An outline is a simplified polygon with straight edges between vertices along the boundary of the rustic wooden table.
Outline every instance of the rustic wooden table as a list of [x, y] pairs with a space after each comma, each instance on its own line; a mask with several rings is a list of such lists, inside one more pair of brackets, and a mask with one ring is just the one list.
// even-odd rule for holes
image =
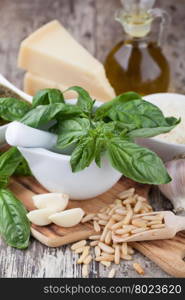
[[[120, 0], [31, 0], [0, 0], [0, 18], [1, 22], [0, 33], [0, 55], [1, 61], [0, 68], [0, 72], [18, 87], [22, 86], [23, 71], [18, 69], [16, 63], [18, 50], [21, 40], [42, 25], [53, 19], [57, 19], [72, 33], [74, 37], [99, 59], [103, 61], [107, 53], [114, 44], [122, 38], [122, 28], [118, 23], [114, 21], [114, 13], [116, 9], [120, 7]], [[75, 264], [76, 256], [72, 254], [68, 246], [54, 249], [43, 246], [39, 242], [32, 240], [29, 249], [25, 251], [20, 251], [6, 246], [2, 240], [0, 240], [0, 277], [81, 277], [81, 267]], [[178, 1], [170, 0], [164, 1], [160, 0], [156, 3], [168, 10], [172, 17], [172, 22], [168, 29], [165, 51], [171, 64], [172, 76], [172, 84], [175, 90], [180, 93], [185, 93], [185, 39], [184, 35], [185, 25], [185, 0], [179, 0]], [[141, 263], [145, 270], [145, 277], [167, 277], [169, 276], [147, 258], [136, 252], [134, 259]], [[121, 266], [117, 267], [117, 277], [138, 277], [132, 267], [132, 262], [122, 262]], [[157, 189], [153, 189], [150, 199], [155, 207], [159, 208], [163, 205], [168, 206], [168, 201], [164, 202]], [[103, 267], [93, 262], [92, 271], [89, 277], [107, 277], [107, 270]]]

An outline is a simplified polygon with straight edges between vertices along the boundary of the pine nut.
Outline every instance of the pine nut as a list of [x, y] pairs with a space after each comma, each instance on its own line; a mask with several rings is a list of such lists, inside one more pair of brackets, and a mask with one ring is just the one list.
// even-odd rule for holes
[[114, 243], [121, 243], [125, 242], [125, 240], [128, 236], [129, 238], [129, 234], [125, 234], [124, 236], [119, 237], [115, 235], [112, 235], [112, 239]]
[[132, 229], [131, 234], [135, 234], [147, 231], [149, 229], [147, 228], [138, 228], [133, 230]]
[[96, 261], [114, 261], [114, 255], [108, 255], [104, 256], [100, 256], [95, 258]]
[[114, 214], [113, 216], [112, 214], [112, 219], [116, 221], [120, 221], [123, 220], [123, 216], [118, 214]]
[[136, 199], [132, 197], [129, 197], [129, 198], [123, 201], [123, 205], [130, 204], [135, 204], [136, 203]]
[[147, 221], [140, 219], [133, 219], [132, 221], [132, 225], [139, 227], [146, 227], [147, 225]]
[[108, 216], [104, 214], [99, 213], [96, 215], [100, 218], [98, 219], [107, 220], [110, 218]]
[[131, 231], [133, 228], [131, 229], [127, 228], [129, 229], [117, 229], [115, 232], [116, 234], [121, 235], [125, 234]]
[[132, 247], [128, 246], [128, 253], [129, 255], [133, 255], [135, 252]]
[[96, 222], [98, 221], [94, 221], [93, 224], [94, 225], [94, 229], [96, 232], [100, 232], [101, 230], [101, 229], [98, 223]]
[[128, 254], [128, 248], [127, 243], [122, 243], [121, 248], [121, 254], [124, 256]]
[[81, 221], [81, 223], [89, 222], [91, 220], [95, 217], [95, 215], [93, 212], [92, 214], [88, 214], [84, 217], [83, 218]]
[[111, 229], [112, 225], [115, 224], [114, 220], [111, 218], [107, 224], [106, 227], [107, 229]]
[[154, 224], [156, 225], [151, 225], [151, 229], [158, 229], [165, 228], [165, 224]]
[[109, 278], [113, 278], [114, 277], [116, 272], [115, 269], [113, 269], [109, 272], [108, 277]]
[[99, 242], [98, 245], [99, 246], [101, 250], [105, 251], [105, 252], [110, 254], [114, 253], [114, 249], [111, 247], [101, 242]]
[[133, 263], [133, 266], [137, 273], [141, 275], [144, 275], [145, 273], [143, 269], [139, 263]]
[[92, 261], [92, 257], [93, 256], [90, 255], [86, 256], [86, 257], [83, 261], [84, 264], [88, 264]]
[[115, 256], [114, 260], [115, 264], [119, 264], [120, 262], [120, 246], [117, 245], [115, 248]]
[[113, 230], [113, 231], [121, 227], [122, 227], [123, 223], [123, 220], [119, 222], [114, 224], [114, 225], [111, 226], [111, 230]]
[[121, 253], [121, 258], [124, 260], [132, 260], [132, 256], [130, 255], [122, 255]]
[[90, 242], [90, 246], [94, 247], [97, 246], [99, 241], [97, 240]]
[[79, 254], [83, 252], [84, 248], [85, 247], [80, 247], [79, 249], [78, 247], [75, 251], [76, 254]]
[[101, 208], [99, 212], [102, 213], [106, 212], [107, 208], [108, 207], [103, 207], [102, 210]]
[[148, 216], [144, 216], [140, 217], [144, 220], [148, 220], [151, 221], [156, 220], [160, 220], [164, 217], [160, 215], [150, 215]]
[[141, 196], [137, 195], [137, 200], [143, 202], [147, 202], [147, 199]]
[[117, 205], [120, 206], [121, 205], [122, 207], [122, 201], [119, 199], [117, 199], [113, 202]]
[[122, 208], [119, 208], [115, 210], [115, 213], [123, 216], [127, 214], [126, 210]]
[[107, 223], [108, 222], [104, 220], [100, 220], [99, 219], [98, 224], [101, 225], [105, 226]]
[[123, 221], [124, 226], [125, 225], [129, 224], [133, 215], [133, 214], [132, 210], [129, 210]]
[[93, 235], [88, 238], [91, 240], [99, 240], [101, 236], [99, 235]]
[[86, 240], [82, 240], [76, 243], [71, 246], [71, 250], [73, 251], [86, 245]]
[[100, 246], [96, 246], [94, 249], [95, 253], [96, 258], [97, 257], [101, 255], [101, 251], [99, 247]]
[[110, 244], [112, 239], [112, 232], [110, 231], [108, 231], [105, 237], [105, 242], [106, 244]]
[[84, 278], [88, 277], [88, 265], [83, 265], [82, 268], [82, 277]]
[[77, 264], [81, 264], [84, 260], [86, 256], [87, 257], [88, 256], [90, 247], [89, 246], [85, 246], [81, 256], [80, 257], [77, 262]]
[[135, 206], [134, 207], [134, 213], [137, 213], [141, 210], [142, 206], [142, 202], [141, 201], [137, 201]]
[[118, 198], [122, 200], [123, 199], [125, 199], [129, 197], [133, 196], [133, 195], [135, 191], [135, 189], [134, 188], [130, 188], [130, 189], [124, 191], [118, 194]]
[[100, 261], [101, 264], [107, 267], [110, 267], [111, 263], [110, 261]]

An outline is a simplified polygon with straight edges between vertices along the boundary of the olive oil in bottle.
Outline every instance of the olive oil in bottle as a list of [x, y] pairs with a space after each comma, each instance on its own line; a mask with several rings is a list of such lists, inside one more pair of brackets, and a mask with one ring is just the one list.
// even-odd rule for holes
[[[162, 37], [162, 32], [164, 29], [164, 24], [167, 18], [167, 13], [160, 9], [151, 9], [151, 7], [154, 3], [154, 0], [149, 0], [145, 1], [139, 0], [121, 0], [124, 6], [124, 10], [120, 10], [116, 18], [122, 25], [128, 37], [123, 41], [119, 42], [111, 51], [106, 58], [105, 65], [106, 74], [117, 95], [124, 92], [131, 90], [143, 95], [167, 91], [169, 87], [170, 77], [170, 72], [169, 65], [162, 51], [160, 44]], [[158, 41], [154, 41], [150, 39], [151, 25], [155, 18], [161, 18], [161, 24]]]

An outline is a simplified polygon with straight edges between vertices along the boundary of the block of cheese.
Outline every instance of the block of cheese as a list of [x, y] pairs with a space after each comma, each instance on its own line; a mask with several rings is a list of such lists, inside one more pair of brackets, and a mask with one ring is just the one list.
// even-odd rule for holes
[[83, 47], [78, 43], [58, 21], [54, 20], [45, 25], [33, 33], [21, 43], [18, 59], [18, 66], [28, 71], [41, 77], [61, 84], [65, 86], [79, 85], [86, 89], [98, 99], [101, 99], [105, 101], [112, 99], [115, 95], [114, 91], [106, 77], [103, 65], [96, 59]]
[[[27, 72], [24, 77], [24, 91], [28, 94], [33, 96], [40, 90], [46, 88], [56, 88], [62, 90], [60, 91], [64, 91], [70, 86], [65, 86], [59, 83], [46, 79], [43, 78], [37, 75]], [[76, 92], [72, 91], [67, 91], [64, 95], [65, 99], [71, 99], [76, 98], [77, 94]], [[91, 93], [91, 97], [94, 98], [96, 98], [92, 95]], [[101, 100], [100, 98], [99, 100]]]

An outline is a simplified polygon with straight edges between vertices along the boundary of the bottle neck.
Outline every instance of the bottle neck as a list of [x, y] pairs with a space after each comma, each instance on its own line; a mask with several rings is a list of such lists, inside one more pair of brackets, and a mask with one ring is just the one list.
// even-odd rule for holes
[[132, 46], [139, 47], [141, 46], [146, 47], [150, 41], [149, 36], [141, 37], [134, 37], [130, 35], [126, 34], [126, 36], [124, 38], [124, 43], [127, 44], [132, 44]]

